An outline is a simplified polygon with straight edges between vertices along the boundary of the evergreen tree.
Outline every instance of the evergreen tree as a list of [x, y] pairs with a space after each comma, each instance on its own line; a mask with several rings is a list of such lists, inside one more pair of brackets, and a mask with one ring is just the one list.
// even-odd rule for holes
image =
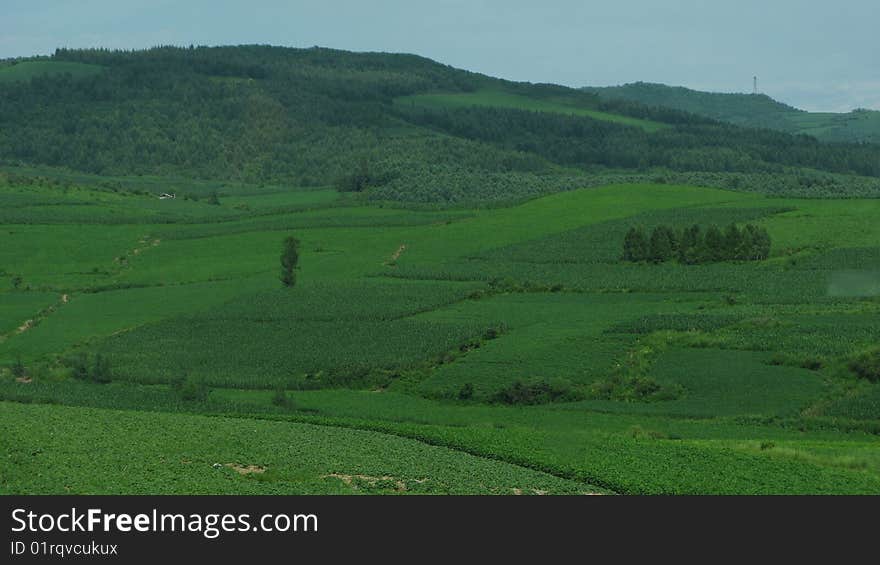
[[641, 228], [631, 227], [625, 236], [623, 250], [623, 260], [634, 262], [639, 262], [647, 260], [649, 255], [649, 245], [644, 230]]
[[764, 260], [770, 257], [771, 243], [771, 239], [766, 229], [762, 227], [756, 227], [755, 229], [752, 247], [754, 260]]
[[106, 358], [99, 354], [95, 356], [90, 376], [92, 380], [98, 383], [109, 383], [112, 379], [112, 373], [108, 362]]
[[723, 236], [723, 240], [722, 255], [725, 260], [732, 260], [737, 259], [737, 254], [740, 249], [742, 238], [741, 232], [735, 224], [731, 223], [725, 229]]
[[717, 226], [713, 225], [707, 229], [704, 240], [704, 244], [701, 256], [700, 262], [711, 262], [724, 260], [724, 237], [720, 230]]
[[748, 224], [740, 231], [740, 241], [734, 259], [742, 261], [748, 261], [753, 260], [754, 248], [757, 234], [756, 233], [756, 228], [753, 224]]
[[665, 226], [658, 226], [652, 231], [649, 250], [649, 258], [652, 262], [657, 263], [663, 262], [670, 259], [674, 256], [674, 241], [671, 229]]
[[21, 355], [18, 355], [15, 362], [12, 367], [12, 371], [13, 377], [18, 378], [24, 378], [26, 374], [26, 369], [21, 359]]
[[296, 271], [299, 256], [298, 249], [299, 241], [295, 238], [291, 236], [284, 239], [281, 257], [281, 264], [282, 268], [281, 279], [282, 284], [286, 287], [293, 287], [296, 282]]
[[700, 260], [700, 252], [702, 244], [702, 232], [699, 226], [695, 224], [693, 226], [686, 228], [683, 232], [678, 252], [679, 261], [684, 264], [697, 264]]

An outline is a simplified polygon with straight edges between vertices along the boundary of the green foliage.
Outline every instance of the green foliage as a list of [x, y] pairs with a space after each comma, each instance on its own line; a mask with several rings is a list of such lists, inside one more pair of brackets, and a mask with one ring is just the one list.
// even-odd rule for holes
[[299, 258], [299, 240], [291, 236], [284, 239], [280, 262], [282, 268], [281, 275], [281, 281], [284, 286], [289, 288], [294, 286], [296, 282], [296, 271]]
[[295, 406], [294, 402], [291, 398], [287, 393], [286, 389], [280, 388], [276, 388], [273, 394], [271, 402], [275, 406], [286, 409], [291, 409]]
[[98, 354], [91, 356], [88, 353], [80, 352], [64, 359], [63, 362], [66, 367], [70, 369], [70, 373], [73, 378], [78, 380], [104, 384], [111, 382], [115, 376], [110, 366], [110, 362], [104, 355]]
[[669, 226], [661, 225], [653, 229], [647, 244], [647, 256], [643, 255], [645, 236], [641, 228], [632, 228], [626, 235], [623, 242], [623, 260], [633, 262], [638, 262], [646, 259], [655, 264], [675, 259], [681, 263], [690, 265], [723, 261], [756, 261], [769, 259], [771, 244], [770, 237], [766, 229], [748, 223], [741, 231], [735, 224], [731, 223], [722, 231], [714, 224], [709, 226], [704, 235], [700, 226], [694, 225], [678, 231]]
[[188, 402], [197, 402], [202, 403], [207, 400], [210, 391], [205, 383], [189, 375], [183, 374], [179, 374], [170, 381], [171, 388], [178, 396], [182, 400]]
[[648, 258], [651, 262], [660, 263], [672, 259], [675, 255], [678, 248], [678, 237], [672, 229], [666, 226], [658, 226], [652, 231], [649, 243], [649, 249]]
[[71, 62], [40, 60], [32, 61], [17, 61], [13, 64], [0, 67], [0, 83], [25, 82], [38, 78], [50, 76], [65, 79], [79, 79], [91, 77], [100, 74], [103, 70], [103, 66]]
[[101, 383], [107, 383], [111, 381], [113, 377], [111, 369], [110, 370], [109, 360], [100, 354], [95, 354], [93, 364], [89, 376], [94, 382]]
[[682, 394], [679, 387], [664, 387], [649, 377], [643, 376], [626, 376], [616, 373], [606, 379], [595, 383], [590, 388], [590, 397], [601, 400], [628, 401], [647, 402], [669, 400], [673, 400]]
[[542, 379], [516, 380], [508, 387], [497, 391], [490, 400], [493, 402], [511, 405], [533, 405], [561, 401], [574, 401], [583, 398], [582, 393], [572, 387], [571, 383], [564, 379]]
[[[627, 171], [656, 176], [658, 171], [801, 175], [803, 169], [843, 175], [879, 176], [876, 146], [862, 144], [818, 144], [812, 139], [761, 129], [746, 129], [673, 110], [598, 97], [567, 87], [515, 83], [465, 72], [417, 56], [258, 46], [185, 48], [161, 47], [143, 51], [59, 50], [49, 59], [21, 62], [0, 72], [0, 121], [0, 150], [7, 162], [58, 167], [107, 176], [173, 176], [230, 181], [275, 182], [304, 186], [329, 185], [339, 180], [340, 189], [374, 199], [441, 202], [509, 200], [592, 184], [581, 172]], [[75, 66], [95, 73], [30, 73], [25, 80], [1, 80], [15, 69], [47, 65], [57, 69]], [[216, 204], [216, 186], [198, 192]], [[431, 179], [429, 163], [443, 171], [445, 179]], [[523, 175], [535, 175], [541, 186], [533, 188]], [[837, 179], [833, 189], [849, 186]]]
[[472, 383], [464, 383], [460, 389], [459, 388], [458, 397], [459, 400], [469, 400], [473, 398], [474, 392], [474, 387]]
[[27, 372], [25, 367], [19, 355], [13, 364], [11, 369], [12, 375], [15, 379], [20, 379], [25, 377]]
[[647, 260], [650, 256], [651, 250], [643, 228], [639, 227], [632, 227], [627, 233], [624, 240], [623, 249], [623, 260], [633, 262], [639, 262]]
[[859, 354], [849, 362], [849, 368], [858, 376], [871, 382], [880, 382], [880, 347], [875, 347]]

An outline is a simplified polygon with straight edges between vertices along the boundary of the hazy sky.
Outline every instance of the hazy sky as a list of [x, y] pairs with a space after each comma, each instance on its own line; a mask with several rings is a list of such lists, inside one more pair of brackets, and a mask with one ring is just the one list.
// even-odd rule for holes
[[251, 0], [244, 2], [213, 0], [0, 0], [0, 58], [50, 53], [56, 46], [140, 48], [161, 44], [204, 45], [255, 43], [303, 47], [315, 45], [361, 51], [413, 52], [458, 67], [514, 80], [558, 83], [572, 86], [621, 84], [641, 80], [726, 92], [751, 91], [753, 75], [758, 75], [760, 89], [771, 96], [809, 110], [845, 111], [857, 106], [880, 109], [880, 42], [877, 38], [880, 0], [432, 0]]

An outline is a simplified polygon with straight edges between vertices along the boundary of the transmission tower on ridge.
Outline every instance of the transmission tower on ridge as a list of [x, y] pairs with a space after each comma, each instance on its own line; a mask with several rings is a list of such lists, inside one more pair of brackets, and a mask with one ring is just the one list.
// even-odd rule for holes
[[756, 95], [758, 94], [758, 80], [757, 76], [753, 76], [753, 94]]

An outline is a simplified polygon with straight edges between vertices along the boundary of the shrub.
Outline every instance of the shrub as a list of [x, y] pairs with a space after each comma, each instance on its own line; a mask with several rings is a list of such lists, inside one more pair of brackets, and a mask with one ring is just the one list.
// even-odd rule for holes
[[468, 400], [472, 398], [474, 394], [474, 386], [470, 383], [465, 383], [461, 388], [458, 393], [458, 398], [461, 400]]
[[283, 408], [289, 409], [293, 407], [293, 402], [291, 398], [287, 395], [285, 389], [278, 387], [274, 392], [271, 401], [273, 405]]
[[880, 347], [876, 347], [869, 350], [865, 351], [858, 355], [849, 362], [849, 368], [858, 376], [871, 382], [880, 382]]
[[605, 379], [594, 383], [590, 391], [592, 398], [607, 400], [648, 402], [671, 400], [679, 398], [683, 392], [679, 385], [664, 387], [649, 377], [640, 375], [628, 376], [620, 373], [616, 373]]
[[99, 354], [96, 354], [90, 375], [91, 380], [98, 383], [107, 383], [112, 381], [112, 373], [108, 362], [106, 358]]
[[80, 380], [86, 380], [89, 378], [88, 357], [85, 353], [81, 353], [65, 361], [65, 364], [72, 369], [71, 377]]
[[518, 380], [508, 387], [498, 391], [492, 396], [491, 401], [499, 403], [514, 405], [532, 405], [558, 401], [572, 401], [582, 399], [582, 395], [572, 387], [571, 383], [564, 379], [553, 379], [547, 380], [542, 379], [530, 381]]
[[25, 366], [23, 364], [20, 356], [18, 356], [15, 362], [12, 367], [12, 373], [13, 377], [18, 378], [22, 378], [25, 376], [26, 372]]
[[204, 402], [208, 398], [209, 391], [203, 382], [197, 381], [193, 378], [185, 375], [181, 375], [172, 380], [171, 387], [182, 400], [192, 402]]

